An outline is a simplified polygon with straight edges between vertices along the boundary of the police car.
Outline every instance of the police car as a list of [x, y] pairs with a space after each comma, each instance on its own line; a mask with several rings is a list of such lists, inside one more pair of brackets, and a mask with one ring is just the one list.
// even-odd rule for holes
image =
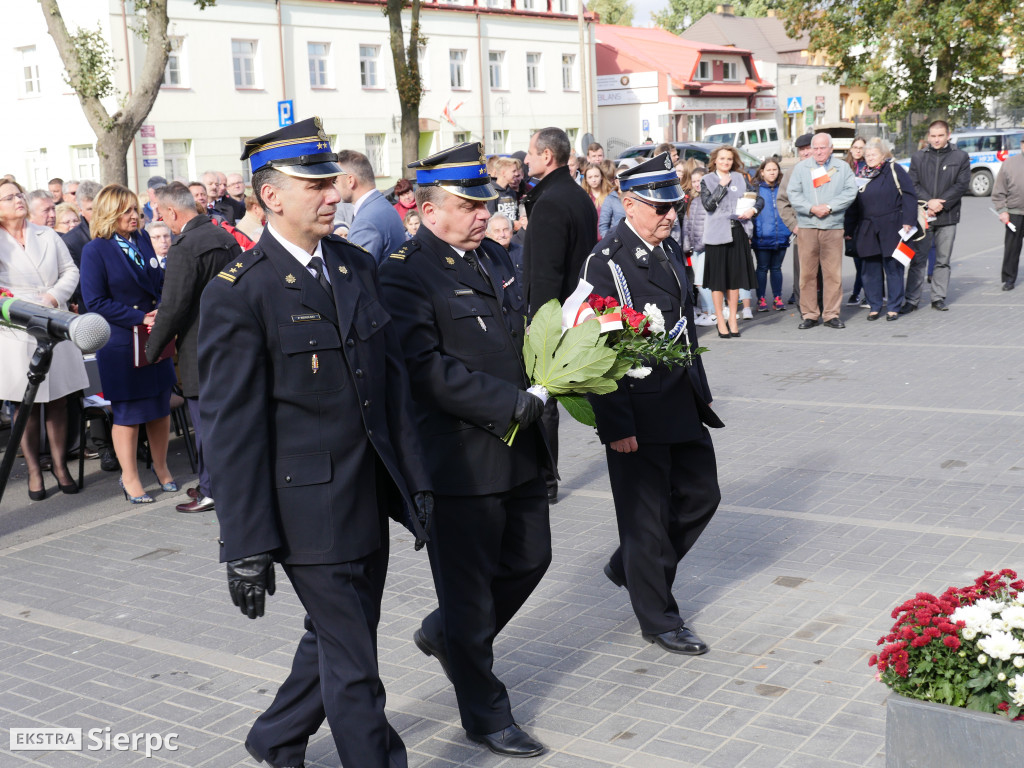
[[1024, 128], [1001, 130], [973, 130], [954, 133], [951, 137], [951, 142], [969, 155], [971, 172], [970, 192], [975, 196], [983, 197], [991, 194], [995, 178], [1002, 164], [1008, 157], [1021, 153], [1021, 139], [1024, 134]]

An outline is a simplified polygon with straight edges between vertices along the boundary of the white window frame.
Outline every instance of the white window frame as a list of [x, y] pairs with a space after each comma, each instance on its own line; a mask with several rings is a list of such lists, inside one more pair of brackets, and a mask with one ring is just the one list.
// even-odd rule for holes
[[507, 151], [509, 130], [492, 129], [491, 144], [490, 152], [497, 154], [503, 154]]
[[488, 67], [489, 85], [491, 90], [508, 90], [507, 78], [505, 72], [505, 51], [499, 50], [490, 50], [488, 53]]
[[364, 142], [365, 154], [373, 168], [375, 177], [388, 176], [387, 139], [387, 135], [383, 133], [375, 133], [373, 134], [364, 134]]
[[735, 81], [739, 80], [739, 63], [727, 61], [723, 63], [723, 80], [728, 81]]
[[696, 80], [705, 81], [710, 81], [713, 77], [713, 69], [710, 61], [702, 60], [698, 63], [696, 76]]
[[531, 11], [534, 10], [534, 0], [520, 0], [519, 6], [521, 10], [527, 10]]
[[379, 69], [380, 45], [368, 44], [359, 44], [359, 62], [360, 84], [363, 89], [378, 89], [382, 88]]
[[[245, 39], [235, 38], [231, 40], [232, 54], [233, 76], [236, 90], [257, 90], [261, 88], [260, 46], [258, 39]], [[240, 48], [245, 44], [251, 44], [251, 58], [246, 58], [246, 52]], [[251, 63], [248, 74], [244, 65], [247, 60]], [[245, 78], [247, 73], [250, 79]]]
[[99, 179], [99, 168], [98, 157], [95, 151], [94, 145], [74, 145], [70, 147], [74, 177], [78, 179]]
[[562, 14], [569, 14], [569, 0], [558, 0], [558, 12]]
[[20, 63], [19, 94], [21, 98], [35, 98], [41, 95], [41, 83], [37, 49], [35, 45], [22, 47], [18, 49]]
[[[310, 88], [320, 90], [334, 88], [332, 47], [331, 43], [326, 41], [307, 41], [307, 62], [309, 74], [309, 82]], [[323, 46], [323, 51], [314, 51], [312, 46]]]
[[[540, 52], [526, 52], [526, 79], [528, 91], [543, 91], [543, 54]], [[532, 61], [530, 57], [535, 57]]]
[[192, 166], [192, 159], [191, 154], [192, 142], [186, 138], [179, 140], [163, 140], [162, 145], [165, 175], [169, 182], [181, 177], [187, 180], [194, 178], [191, 172]]
[[429, 56], [427, 43], [421, 40], [418, 46], [418, 54], [417, 59], [422, 87], [425, 91], [430, 90], [429, 65]]
[[454, 90], [469, 90], [469, 85], [467, 75], [467, 69], [466, 65], [468, 57], [468, 51], [465, 49], [449, 49], [449, 67], [450, 87]]
[[[183, 89], [189, 87], [186, 52], [186, 38], [182, 36], [167, 36], [170, 48], [161, 85], [161, 88]], [[176, 72], [177, 82], [171, 82], [172, 76]]]
[[469, 131], [457, 131], [453, 133], [453, 143], [458, 144], [470, 141], [471, 139], [471, 135]]
[[576, 54], [572, 53], [563, 53], [561, 56], [562, 82], [563, 91], [578, 91], [578, 79], [576, 75]]

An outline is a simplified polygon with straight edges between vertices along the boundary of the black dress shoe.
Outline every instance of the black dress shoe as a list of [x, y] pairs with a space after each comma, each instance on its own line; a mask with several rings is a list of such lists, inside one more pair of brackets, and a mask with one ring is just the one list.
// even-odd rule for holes
[[251, 757], [261, 764], [265, 762], [271, 768], [304, 768], [304, 762], [296, 765], [279, 765], [272, 763], [257, 752], [255, 748], [250, 745], [248, 741], [245, 742], [245, 747]]
[[182, 513], [193, 513], [211, 511], [215, 509], [215, 502], [213, 498], [201, 496], [190, 502], [176, 505], [175, 510]]
[[824, 322], [825, 326], [836, 329], [842, 329], [846, 327], [844, 322], [837, 318], [833, 318]]
[[105, 450], [101, 456], [100, 463], [101, 470], [109, 472], [120, 470], [120, 465], [115, 455], [110, 450]]
[[805, 319], [798, 325], [798, 329], [807, 329], [815, 327], [819, 324], [817, 319]]
[[435, 657], [441, 666], [444, 673], [451, 680], [452, 678], [445, 651], [433, 644], [426, 636], [421, 629], [417, 629], [414, 633], [413, 638], [414, 642], [417, 647], [424, 655]]
[[1003, 283], [1002, 288], [1003, 291], [1010, 291], [1014, 289], [1015, 285], [1014, 281], [1008, 281]]
[[909, 303], [904, 303], [900, 310], [899, 309], [899, 314], [904, 315], [909, 314], [917, 309], [917, 306]]
[[668, 652], [686, 655], [701, 655], [708, 652], [709, 646], [690, 630], [683, 625], [678, 628], [664, 633], [653, 635], [644, 634], [643, 637], [650, 642], [658, 645]]
[[603, 571], [607, 578], [618, 587], [622, 588], [626, 586], [625, 578], [618, 575], [614, 570], [610, 562], [605, 564]]
[[544, 752], [545, 748], [543, 744], [529, 736], [518, 725], [514, 724], [504, 729], [490, 734], [477, 735], [467, 732], [467, 737], [472, 741], [483, 744], [491, 751], [501, 756], [526, 758], [538, 756]]
[[932, 308], [939, 311], [948, 311], [948, 307], [945, 301], [940, 299], [932, 302]]

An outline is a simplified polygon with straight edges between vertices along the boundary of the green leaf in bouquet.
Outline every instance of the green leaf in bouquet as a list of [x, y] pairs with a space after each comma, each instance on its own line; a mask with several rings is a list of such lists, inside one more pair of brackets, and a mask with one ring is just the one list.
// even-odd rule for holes
[[616, 360], [616, 352], [605, 345], [597, 343], [600, 335], [600, 325], [596, 319], [591, 319], [566, 331], [555, 351], [549, 381], [553, 384], [565, 386], [569, 383], [583, 382], [595, 377], [604, 375]]
[[584, 425], [592, 427], [596, 427], [596, 418], [593, 410], [588, 400], [584, 397], [565, 395], [556, 398], [573, 418]]
[[556, 386], [553, 391], [548, 391], [555, 396], [574, 394], [593, 394], [597, 395], [608, 394], [617, 390], [618, 385], [617, 381], [599, 376], [584, 382], [573, 383], [563, 389]]
[[616, 382], [623, 377], [632, 366], [632, 362], [628, 359], [618, 358], [608, 371], [606, 377]]
[[552, 358], [561, 338], [561, 308], [557, 299], [552, 299], [539, 309], [532, 320], [524, 349], [524, 361], [527, 374], [534, 383], [544, 385], [550, 376]]

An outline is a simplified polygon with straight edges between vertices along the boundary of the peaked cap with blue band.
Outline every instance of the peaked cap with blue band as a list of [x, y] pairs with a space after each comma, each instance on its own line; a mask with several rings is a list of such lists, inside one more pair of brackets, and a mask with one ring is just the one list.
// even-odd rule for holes
[[647, 201], [658, 203], [667, 202], [678, 202], [685, 196], [668, 153], [662, 153], [618, 174], [621, 193], [631, 192]]
[[287, 175], [300, 178], [331, 178], [345, 173], [337, 161], [337, 154], [331, 151], [330, 142], [323, 130], [320, 117], [313, 117], [282, 128], [273, 132], [246, 142], [241, 160], [249, 162], [251, 173], [267, 168], [273, 168]]
[[409, 164], [408, 168], [416, 170], [416, 179], [418, 186], [439, 186], [451, 193], [467, 199], [485, 201], [496, 199], [498, 195], [486, 170], [482, 146], [480, 142], [465, 142]]

